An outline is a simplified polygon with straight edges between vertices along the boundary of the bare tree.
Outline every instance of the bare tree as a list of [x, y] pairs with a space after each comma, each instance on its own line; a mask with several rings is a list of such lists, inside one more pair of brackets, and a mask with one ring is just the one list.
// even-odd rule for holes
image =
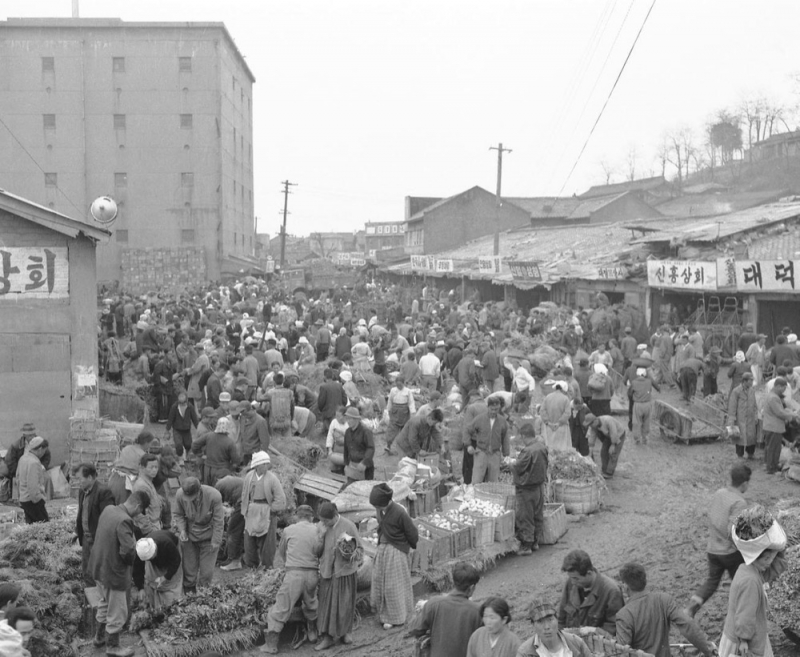
[[329, 258], [332, 249], [326, 247], [324, 239], [322, 233], [317, 232], [315, 233], [311, 233], [309, 237], [311, 242], [311, 250], [316, 252], [317, 251], [314, 247], [318, 247], [318, 254], [322, 258]]
[[630, 144], [630, 145], [626, 154], [625, 163], [625, 172], [627, 180], [631, 182], [636, 179], [636, 173], [638, 162], [638, 154], [636, 144]]
[[599, 165], [603, 173], [604, 180], [606, 185], [611, 184], [611, 180], [616, 172], [615, 168], [608, 160], [604, 159], [599, 162]]
[[661, 176], [665, 178], [666, 176], [666, 168], [669, 160], [668, 156], [670, 148], [666, 133], [663, 133], [659, 144], [656, 151], [656, 160], [659, 166], [660, 166]]

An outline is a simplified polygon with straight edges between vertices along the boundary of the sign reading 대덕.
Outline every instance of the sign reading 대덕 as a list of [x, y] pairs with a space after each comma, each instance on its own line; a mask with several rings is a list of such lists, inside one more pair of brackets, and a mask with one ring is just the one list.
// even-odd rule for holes
[[42, 299], [65, 298], [69, 297], [69, 272], [68, 251], [66, 247], [8, 247], [0, 249], [0, 299]]

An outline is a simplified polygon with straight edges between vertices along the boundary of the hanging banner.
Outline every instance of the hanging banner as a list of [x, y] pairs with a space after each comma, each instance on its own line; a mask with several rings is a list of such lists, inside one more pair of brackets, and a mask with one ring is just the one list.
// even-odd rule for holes
[[454, 272], [454, 263], [452, 259], [448, 259], [442, 260], [437, 259], [435, 262], [435, 271], [441, 273]]
[[366, 263], [366, 259], [362, 256], [357, 256], [354, 254], [350, 256], [349, 263], [351, 267], [363, 267]]
[[428, 263], [428, 256], [422, 255], [411, 255], [411, 268], [414, 270], [420, 270], [425, 271], [429, 270]]
[[629, 275], [629, 271], [627, 267], [620, 265], [615, 266], [598, 267], [597, 272], [598, 279], [609, 280], [622, 280], [627, 279]]
[[266, 259], [265, 268], [266, 273], [274, 273], [275, 269], [275, 260], [270, 257]]
[[40, 247], [0, 247], [0, 300], [55, 299], [69, 297], [69, 268], [67, 247], [44, 248]]
[[512, 274], [512, 279], [524, 280], [541, 281], [542, 278], [538, 263], [531, 261], [510, 261], [508, 264]]
[[733, 256], [717, 259], [717, 283], [718, 289], [735, 289], [737, 285], [736, 262]]
[[735, 274], [736, 284], [739, 291], [757, 292], [757, 291], [794, 292], [799, 291], [796, 286], [795, 271], [800, 272], [800, 261], [794, 260], [735, 260]]
[[502, 270], [501, 267], [501, 261], [500, 256], [485, 256], [483, 257], [479, 257], [478, 261], [479, 271], [481, 274], [492, 275], [500, 274]]
[[647, 262], [648, 284], [652, 287], [691, 290], [717, 290], [717, 262], [657, 260], [651, 260]]

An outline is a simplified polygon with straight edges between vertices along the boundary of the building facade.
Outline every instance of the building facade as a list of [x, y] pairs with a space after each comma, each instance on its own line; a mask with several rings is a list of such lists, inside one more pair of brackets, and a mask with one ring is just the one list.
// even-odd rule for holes
[[365, 241], [364, 248], [367, 256], [376, 257], [377, 252], [405, 246], [405, 221], [399, 221], [397, 222], [367, 222], [365, 225]]
[[115, 199], [120, 207], [111, 242], [97, 249], [98, 281], [120, 281], [123, 250], [167, 246], [203, 247], [206, 260], [206, 275], [210, 280], [257, 263], [253, 195], [252, 92], [255, 79], [223, 23], [154, 23], [124, 22], [118, 19], [11, 19], [0, 22], [0, 113], [10, 130], [0, 130], [0, 185], [60, 213], [85, 217], [92, 199], [105, 194]]

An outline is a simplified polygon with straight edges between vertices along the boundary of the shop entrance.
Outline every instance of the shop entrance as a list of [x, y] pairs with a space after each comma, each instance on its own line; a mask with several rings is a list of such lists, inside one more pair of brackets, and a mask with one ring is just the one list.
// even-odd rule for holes
[[767, 335], [767, 345], [771, 347], [776, 336], [780, 334], [784, 326], [790, 327], [795, 334], [800, 330], [800, 301], [773, 300], [771, 301], [758, 301], [758, 332]]

